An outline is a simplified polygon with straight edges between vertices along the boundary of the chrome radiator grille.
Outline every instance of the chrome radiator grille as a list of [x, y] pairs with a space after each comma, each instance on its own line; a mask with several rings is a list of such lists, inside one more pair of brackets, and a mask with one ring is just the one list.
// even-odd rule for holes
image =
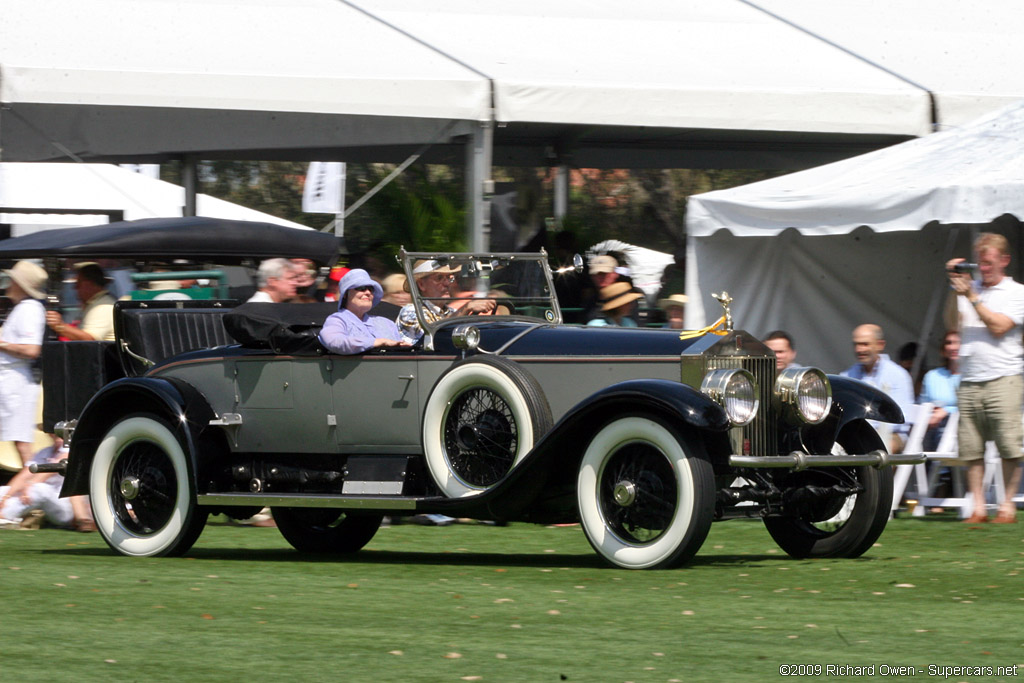
[[754, 420], [746, 427], [734, 429], [732, 441], [736, 453], [760, 456], [777, 455], [777, 429], [776, 418], [772, 410], [772, 397], [776, 375], [774, 358], [735, 356], [706, 356], [705, 373], [717, 369], [743, 368], [752, 374], [758, 387], [760, 403], [758, 413]]

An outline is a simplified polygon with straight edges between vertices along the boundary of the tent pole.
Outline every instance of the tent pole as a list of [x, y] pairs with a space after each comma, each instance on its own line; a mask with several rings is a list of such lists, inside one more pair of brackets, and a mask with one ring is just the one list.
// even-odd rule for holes
[[467, 241], [472, 252], [485, 252], [489, 249], [490, 233], [490, 202], [494, 189], [492, 175], [493, 123], [489, 120], [476, 122], [466, 145], [466, 171]]
[[188, 154], [184, 156], [182, 160], [182, 182], [184, 186], [185, 194], [185, 203], [183, 207], [183, 216], [188, 217], [197, 215], [197, 160], [195, 155]]
[[554, 212], [555, 224], [560, 231], [567, 212], [568, 206], [569, 184], [569, 170], [566, 164], [562, 163], [555, 167], [554, 190]]

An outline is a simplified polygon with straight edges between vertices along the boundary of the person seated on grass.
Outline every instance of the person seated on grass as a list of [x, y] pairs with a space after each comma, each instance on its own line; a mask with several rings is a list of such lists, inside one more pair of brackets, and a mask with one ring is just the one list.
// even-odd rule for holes
[[387, 318], [369, 315], [369, 311], [382, 299], [383, 291], [364, 269], [351, 269], [339, 282], [339, 311], [327, 317], [319, 336], [320, 341], [330, 352], [347, 355], [362, 353], [374, 348], [387, 347], [409, 347], [409, 343], [403, 341], [395, 323]]
[[38, 451], [24, 468], [15, 474], [7, 486], [0, 487], [0, 528], [38, 528], [44, 521], [58, 527], [73, 528], [83, 531], [95, 530], [87, 503], [73, 498], [60, 498], [60, 492], [64, 477], [56, 473], [32, 473], [27, 466], [32, 463], [42, 464], [55, 463], [68, 456], [62, 438], [51, 435], [53, 439], [53, 445]]

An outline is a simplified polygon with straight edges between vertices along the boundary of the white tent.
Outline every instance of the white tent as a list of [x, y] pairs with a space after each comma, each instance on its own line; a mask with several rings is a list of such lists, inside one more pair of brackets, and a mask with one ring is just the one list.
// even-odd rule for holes
[[624, 162], [627, 151], [664, 162], [665, 149], [707, 154], [725, 146], [718, 162], [786, 162], [815, 145], [856, 143], [860, 136], [870, 145], [930, 132], [933, 123], [955, 124], [1024, 95], [1024, 74], [1005, 65], [1024, 62], [1024, 17], [1014, 0], [905, 0], [845, 0], [823, 3], [812, 0], [649, 0], [624, 7], [618, 0], [524, 0], [500, 4], [463, 0], [272, 0], [199, 2], [194, 0], [6, 0], [0, 30], [0, 138], [4, 160], [64, 160], [64, 150], [95, 159], [193, 154], [280, 154], [290, 149], [325, 158], [344, 149], [401, 147], [436, 140], [449, 143], [487, 123], [498, 143], [530, 148], [536, 164], [556, 153], [581, 154], [590, 162], [603, 150], [605, 165]]
[[[105, 223], [112, 213], [119, 212], [124, 220], [181, 215], [185, 199], [182, 187], [108, 164], [16, 163], [0, 163], [0, 222], [12, 225], [12, 237], [30, 233], [40, 229]], [[268, 222], [308, 230], [306, 226], [206, 195], [199, 195], [197, 199], [197, 215], [230, 219]]]
[[716, 0], [653, 0], [625, 5], [618, 0], [518, 0], [510, 4], [464, 0], [5, 0], [0, 25], [0, 159], [7, 161], [159, 161], [182, 158], [287, 158], [344, 161], [397, 161], [429, 142], [444, 161], [466, 160], [468, 217], [476, 245], [483, 248], [492, 163], [581, 167], [804, 168], [929, 133], [1024, 96], [1024, 71], [1006, 66], [1024, 62], [1024, 16], [1015, 0]]
[[733, 310], [737, 325], [759, 335], [780, 327], [796, 336], [799, 360], [836, 371], [852, 363], [849, 335], [855, 324], [872, 321], [885, 327], [892, 355], [902, 342], [918, 341], [922, 330], [936, 331], [945, 290], [944, 261], [952, 256], [970, 256], [970, 230], [956, 228], [965, 224], [986, 224], [1000, 218], [994, 228], [1020, 244], [1015, 221], [1003, 215], [1024, 216], [1024, 103], [1019, 103], [967, 125], [832, 164], [736, 188], [693, 196], [688, 202], [687, 326], [699, 327], [720, 315], [720, 307], [709, 294], [726, 288], [735, 299]]

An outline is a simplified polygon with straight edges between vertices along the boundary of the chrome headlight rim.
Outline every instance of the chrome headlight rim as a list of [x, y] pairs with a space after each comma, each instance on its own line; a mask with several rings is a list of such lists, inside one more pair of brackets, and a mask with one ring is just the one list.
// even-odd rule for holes
[[[773, 396], [777, 409], [790, 420], [799, 423], [817, 425], [824, 421], [831, 412], [832, 400], [832, 388], [827, 376], [822, 370], [812, 367], [790, 368], [781, 372], [776, 379]], [[807, 411], [808, 405], [804, 399], [809, 398], [807, 380], [813, 381], [816, 379], [824, 389], [824, 396], [816, 399], [820, 404], [813, 413]]]
[[479, 347], [481, 333], [477, 326], [470, 324], [464, 324], [454, 328], [452, 334], [452, 343], [458, 349], [472, 351]]
[[[732, 427], [745, 427], [753, 421], [758, 413], [760, 402], [757, 384], [754, 377], [749, 371], [739, 368], [721, 368], [710, 371], [703, 379], [700, 390], [724, 409]], [[741, 395], [742, 391], [746, 396]]]

